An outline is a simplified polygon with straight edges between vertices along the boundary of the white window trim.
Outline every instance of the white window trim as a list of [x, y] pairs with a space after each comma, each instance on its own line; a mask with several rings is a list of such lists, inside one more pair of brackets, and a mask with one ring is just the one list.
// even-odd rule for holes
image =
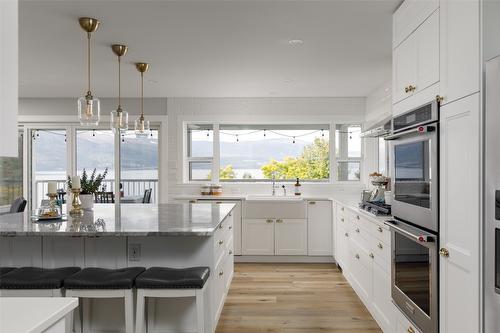
[[[68, 133], [67, 138], [67, 150], [66, 154], [68, 159], [66, 171], [67, 175], [73, 175], [77, 173], [76, 166], [76, 130], [110, 130], [109, 126], [110, 116], [106, 115], [101, 117], [99, 126], [91, 127], [80, 126], [77, 116], [47, 116], [19, 115], [18, 122], [24, 131], [25, 139], [23, 143], [23, 191], [25, 196], [32, 198], [30, 191], [33, 188], [34, 184], [31, 178], [31, 140], [27, 140], [31, 131], [37, 129], [64, 129]], [[168, 148], [168, 139], [167, 135], [168, 127], [168, 120], [167, 116], [146, 116], [150, 120], [151, 128], [159, 130], [158, 147], [158, 203], [163, 203], [167, 201], [168, 197], [168, 172], [167, 168]], [[115, 159], [119, 153], [115, 149]]]
[[[180, 171], [179, 178], [183, 181], [177, 185], [190, 185], [197, 186], [208, 183], [219, 183], [220, 153], [219, 130], [219, 126], [225, 124], [230, 124], [275, 125], [289, 124], [294, 125], [301, 124], [299, 125], [309, 124], [313, 125], [322, 124], [329, 125], [329, 145], [330, 149], [329, 153], [330, 159], [329, 167], [330, 167], [329, 179], [324, 181], [310, 181], [304, 180], [303, 183], [313, 185], [359, 185], [363, 184], [365, 178], [363, 173], [364, 159], [364, 145], [361, 143], [361, 157], [354, 160], [360, 161], [360, 180], [341, 181], [336, 180], [336, 171], [337, 161], [335, 149], [335, 129], [337, 124], [345, 124], [360, 125], [363, 131], [363, 118], [349, 120], [345, 119], [335, 121], [327, 120], [321, 117], [312, 117], [316, 119], [305, 120], [265, 120], [253, 121], [237, 119], [226, 119], [214, 121], [203, 119], [196, 119], [193, 117], [187, 117], [183, 118], [179, 117], [178, 122], [179, 126], [182, 130], [180, 134], [180, 147], [178, 157], [182, 162], [183, 167]], [[187, 124], [214, 124], [213, 154], [212, 159], [212, 174], [213, 176], [211, 180], [189, 180], [189, 167], [187, 143]], [[242, 184], [249, 185], [259, 185], [272, 183], [265, 180], [250, 182], [252, 181], [236, 181], [224, 181], [223, 184], [234, 185]], [[207, 160], [205, 157], [201, 160]], [[191, 162], [193, 158], [189, 158]]]

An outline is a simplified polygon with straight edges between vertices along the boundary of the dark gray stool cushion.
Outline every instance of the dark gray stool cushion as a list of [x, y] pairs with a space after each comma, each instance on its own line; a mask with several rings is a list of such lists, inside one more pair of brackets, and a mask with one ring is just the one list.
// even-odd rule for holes
[[12, 267], [0, 267], [0, 276], [1, 276], [10, 272], [16, 269]]
[[129, 289], [133, 288], [135, 279], [139, 275], [146, 269], [142, 267], [131, 267], [129, 268], [115, 269], [93, 268], [86, 268], [74, 275], [64, 281], [64, 287], [67, 289]]
[[64, 279], [80, 271], [80, 267], [67, 267], [51, 269], [47, 269], [34, 267], [22, 267], [5, 274], [0, 280], [0, 289], [58, 289], [62, 287]]
[[209, 267], [194, 267], [182, 269], [178, 269], [161, 267], [152, 267], [147, 270], [136, 278], [136, 288], [151, 289], [201, 289], [209, 278], [210, 272]]

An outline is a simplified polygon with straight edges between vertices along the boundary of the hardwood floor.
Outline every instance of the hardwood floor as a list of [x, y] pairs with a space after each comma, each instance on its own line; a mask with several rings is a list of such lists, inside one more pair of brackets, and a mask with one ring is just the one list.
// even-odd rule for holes
[[338, 269], [332, 264], [255, 264], [237, 263], [235, 267], [235, 273], [225, 305], [220, 318], [216, 333], [281, 333], [350, 332], [381, 332], [379, 327]]

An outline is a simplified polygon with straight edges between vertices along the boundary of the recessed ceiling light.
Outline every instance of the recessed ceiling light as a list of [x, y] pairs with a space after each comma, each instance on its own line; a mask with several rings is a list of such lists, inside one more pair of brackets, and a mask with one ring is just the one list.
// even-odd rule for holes
[[301, 39], [291, 39], [288, 41], [289, 45], [290, 45], [294, 46], [303, 44], [305, 42]]

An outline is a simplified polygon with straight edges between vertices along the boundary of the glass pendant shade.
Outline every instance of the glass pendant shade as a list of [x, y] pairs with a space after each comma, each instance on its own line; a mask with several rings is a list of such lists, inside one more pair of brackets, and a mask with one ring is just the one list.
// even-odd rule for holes
[[78, 116], [81, 126], [97, 126], [100, 120], [100, 103], [99, 99], [92, 96], [87, 95], [79, 98], [78, 101]]
[[110, 123], [110, 127], [113, 131], [114, 132], [117, 130], [124, 132], [128, 130], [128, 112], [127, 112], [123, 110], [112, 110], [111, 113]]
[[136, 137], [146, 137], [149, 135], [150, 129], [150, 124], [149, 120], [145, 120], [143, 116], [139, 116], [135, 121], [135, 125], [134, 129], [135, 131]]

